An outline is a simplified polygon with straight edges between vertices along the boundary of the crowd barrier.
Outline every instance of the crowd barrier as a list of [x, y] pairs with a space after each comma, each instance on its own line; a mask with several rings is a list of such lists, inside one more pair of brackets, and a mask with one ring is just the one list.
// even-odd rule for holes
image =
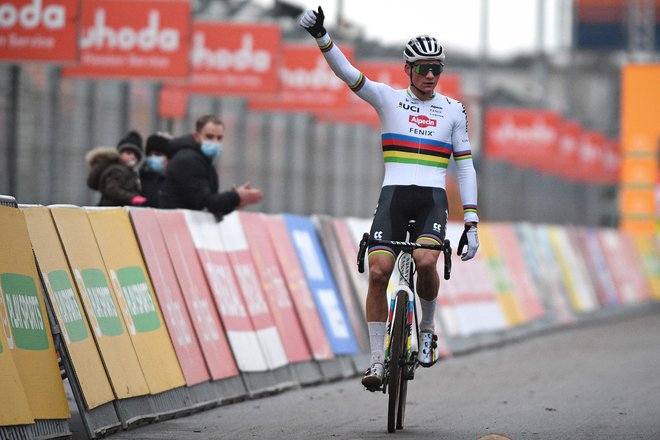
[[[355, 270], [357, 243], [370, 224], [368, 219], [234, 212], [218, 223], [210, 213], [179, 210], [166, 211], [147, 208], [89, 208], [63, 205], [45, 206], [0, 206], [0, 382], [0, 439], [60, 438], [70, 435], [68, 422], [71, 416], [64, 385], [64, 375], [89, 438], [103, 437], [117, 431], [237, 401], [359, 375], [369, 363], [369, 345], [364, 310], [368, 278]], [[463, 262], [454, 254], [451, 281], [441, 283], [436, 323], [442, 355], [458, 354], [544, 329], [644, 306], [660, 298], [660, 260], [657, 237], [633, 236], [619, 230], [523, 223], [483, 223], [478, 227], [481, 246], [474, 260]], [[447, 235], [456, 250], [463, 226], [450, 222]]]

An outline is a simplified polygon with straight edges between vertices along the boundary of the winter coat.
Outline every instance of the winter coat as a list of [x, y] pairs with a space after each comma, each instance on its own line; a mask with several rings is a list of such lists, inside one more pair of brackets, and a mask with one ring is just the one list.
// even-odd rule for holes
[[176, 152], [170, 161], [166, 170], [166, 177], [162, 187], [159, 199], [161, 208], [170, 209], [180, 208], [194, 210], [207, 210], [219, 216], [232, 212], [240, 204], [240, 198], [237, 192], [232, 190], [219, 193], [218, 174], [211, 160], [204, 156], [198, 144], [192, 134], [173, 139], [171, 144]]
[[140, 181], [137, 172], [132, 169], [121, 162], [118, 151], [114, 148], [106, 147], [97, 147], [87, 153], [86, 160], [90, 170], [87, 181], [87, 186], [92, 189], [100, 192], [102, 196], [97, 206], [119, 206], [130, 205], [132, 200], [140, 191]]
[[145, 197], [147, 201], [143, 206], [158, 208], [159, 206], [159, 193], [165, 180], [165, 174], [148, 170], [143, 167], [140, 169], [141, 195]]

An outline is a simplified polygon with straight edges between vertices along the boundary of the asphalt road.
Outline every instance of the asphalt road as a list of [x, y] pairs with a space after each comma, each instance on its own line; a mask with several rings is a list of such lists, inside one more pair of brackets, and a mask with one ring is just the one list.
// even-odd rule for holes
[[130, 439], [344, 439], [348, 440], [393, 438], [410, 439], [477, 439], [488, 434], [500, 434], [516, 440], [643, 439], [660, 439], [660, 312], [656, 311], [551, 332], [499, 347], [451, 358], [429, 369], [420, 370], [409, 387], [405, 429], [394, 434], [386, 433], [387, 398], [384, 394], [364, 392], [358, 378], [285, 392], [278, 395], [236, 403], [182, 418], [166, 421], [111, 435], [111, 440]]

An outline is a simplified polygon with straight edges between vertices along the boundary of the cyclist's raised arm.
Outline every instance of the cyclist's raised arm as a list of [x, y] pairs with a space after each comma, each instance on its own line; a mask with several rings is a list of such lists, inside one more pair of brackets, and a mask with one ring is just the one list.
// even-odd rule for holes
[[328, 64], [338, 78], [339, 78], [348, 85], [350, 89], [356, 93], [363, 99], [375, 106], [378, 106], [381, 100], [381, 88], [390, 88], [387, 84], [372, 82], [350, 63], [346, 57], [333, 41], [323, 26], [324, 15], [321, 6], [318, 11], [308, 10], [301, 17], [299, 24], [314, 37]]

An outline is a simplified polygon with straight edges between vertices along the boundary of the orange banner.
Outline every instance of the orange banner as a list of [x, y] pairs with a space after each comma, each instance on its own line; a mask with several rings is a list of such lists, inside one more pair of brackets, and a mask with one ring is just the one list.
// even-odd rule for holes
[[78, 66], [63, 69], [63, 75], [104, 78], [185, 78], [189, 72], [189, 55], [191, 27], [191, 14], [189, 1], [185, 0], [86, 0], [83, 4], [80, 46], [80, 62]]
[[182, 87], [165, 85], [159, 90], [158, 101], [158, 113], [160, 117], [178, 119], [184, 118], [187, 112], [188, 104], [188, 92]]
[[559, 138], [561, 122], [561, 114], [551, 111], [536, 109], [504, 108], [490, 108], [486, 114], [485, 151], [486, 155], [495, 159], [504, 159], [521, 166], [532, 167], [546, 171], [550, 171], [554, 151]]
[[264, 93], [275, 93], [279, 86], [277, 75], [281, 53], [281, 31], [278, 25], [267, 25], [221, 22], [194, 22], [193, 27], [192, 68], [191, 79], [186, 88], [192, 93], [246, 95]]
[[[282, 65], [279, 69], [279, 79], [281, 86], [279, 93], [249, 99], [249, 111], [305, 111], [346, 109], [349, 104], [350, 89], [331, 71], [318, 46], [295, 44], [284, 44], [282, 54]], [[350, 61], [353, 55], [353, 48], [344, 44], [341, 49]]]
[[80, 4], [78, 0], [14, 0], [0, 3], [0, 60], [26, 61], [75, 62], [78, 58], [78, 26], [80, 19]]

